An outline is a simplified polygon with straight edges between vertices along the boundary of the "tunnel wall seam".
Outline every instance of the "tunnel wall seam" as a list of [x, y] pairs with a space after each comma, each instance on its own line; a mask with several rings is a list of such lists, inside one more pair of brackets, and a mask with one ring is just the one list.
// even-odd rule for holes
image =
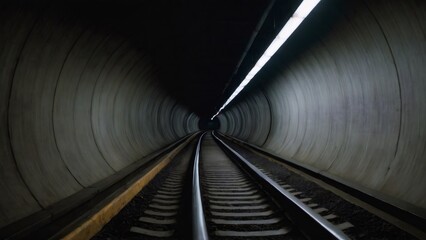
[[54, 141], [60, 158], [63, 163], [63, 164], [67, 170], [70, 174], [80, 186], [84, 188], [85, 187], [76, 177], [69, 168], [69, 167], [63, 158], [62, 153], [58, 145], [57, 139], [57, 135], [55, 125], [55, 104], [57, 89], [60, 77], [61, 77], [63, 69], [68, 60], [69, 56], [84, 33], [84, 29], [81, 29], [81, 31], [75, 39], [71, 46], [70, 47], [64, 59], [57, 78], [54, 90], [53, 99], [52, 109], [51, 113], [52, 121], [52, 128]]
[[268, 139], [271, 132], [271, 130], [273, 123], [273, 113], [271, 107], [270, 101], [266, 94], [265, 93], [263, 88], [261, 88], [261, 91], [260, 91], [265, 98], [266, 102], [267, 101], [269, 116], [270, 114], [270, 121], [268, 129], [268, 132], [263, 142], [260, 146], [264, 146], [266, 143]]
[[100, 77], [103, 71], [110, 58], [122, 47], [126, 44], [126, 41], [123, 39], [120, 44], [117, 45], [115, 49], [111, 52], [106, 60], [105, 60], [103, 65], [96, 79], [94, 86], [92, 90], [90, 104], [90, 124], [94, 141], [97, 148], [97, 149], [105, 162], [112, 170], [112, 171], [117, 172], [117, 170], [109, 163], [105, 157], [105, 156], [99, 145], [98, 140], [94, 131], [93, 126], [94, 125], [93, 121], [93, 114], [94, 116], [93, 110], [94, 98], [97, 84]]
[[[103, 39], [99, 41], [93, 49], [89, 57], [84, 65], [82, 73], [79, 75], [78, 80], [77, 87], [78, 89], [82, 81], [82, 78], [83, 74], [86, 70], [89, 64], [92, 60], [94, 56], [101, 47], [102, 46], [109, 40], [110, 36], [111, 35], [106, 35]], [[116, 171], [112, 168], [112, 167], [105, 159], [105, 158], [100, 150], [94, 135], [93, 125], [91, 121], [90, 123], [90, 128], [91, 136], [94, 141], [94, 143], [98, 152], [101, 156], [106, 165], [109, 166], [110, 170], [114, 172]], [[91, 98], [90, 111], [89, 115], [92, 116], [92, 100]], [[93, 88], [92, 93], [93, 94], [95, 88]], [[79, 149], [80, 154], [81, 154], [81, 150]], [[124, 44], [124, 39], [122, 43]], [[75, 109], [73, 109], [74, 111], [75, 113]], [[117, 49], [119, 48], [118, 46]]]
[[396, 143], [394, 157], [396, 158], [397, 153], [402, 129], [402, 116], [403, 110], [402, 95], [400, 73], [399, 74], [398, 68], [394, 54], [394, 53], [388, 39], [388, 37], [382, 27], [379, 21], [374, 13], [370, 8], [368, 4], [365, 0], [363, 0], [363, 3], [373, 17], [381, 32], [386, 42], [388, 48], [391, 55], [395, 70], [397, 74], [398, 86], [399, 93], [400, 107], [400, 113], [399, 126], [397, 142]]
[[36, 26], [39, 21], [41, 14], [36, 14], [35, 20], [34, 20], [32, 25], [29, 29], [21, 46], [17, 54], [17, 58], [13, 68], [13, 73], [11, 74], [10, 87], [8, 93], [8, 99], [6, 111], [7, 113], [6, 120], [7, 118], [7, 127], [8, 137], [9, 141], [8, 142], [10, 145], [10, 149], [14, 165], [22, 183], [23, 183], [35, 202], [37, 203], [40, 208], [43, 208], [42, 204], [40, 203], [31, 189], [25, 180], [20, 169], [16, 160], [14, 147], [13, 146], [12, 142], [10, 141], [11, 137], [11, 133], [10, 122], [9, 112], [11, 108], [11, 95], [14, 83], [13, 79], [15, 78], [15, 74], [23, 53], [25, 47]]

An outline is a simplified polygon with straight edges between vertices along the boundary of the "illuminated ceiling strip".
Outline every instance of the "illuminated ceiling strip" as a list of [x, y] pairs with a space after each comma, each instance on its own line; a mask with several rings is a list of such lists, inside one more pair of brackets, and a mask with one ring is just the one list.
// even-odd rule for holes
[[278, 50], [293, 33], [302, 22], [309, 14], [321, 0], [304, 0], [299, 6], [294, 13], [281, 30], [253, 67], [244, 79], [233, 93], [227, 100], [215, 115], [212, 116], [211, 121], [235, 98], [254, 77]]

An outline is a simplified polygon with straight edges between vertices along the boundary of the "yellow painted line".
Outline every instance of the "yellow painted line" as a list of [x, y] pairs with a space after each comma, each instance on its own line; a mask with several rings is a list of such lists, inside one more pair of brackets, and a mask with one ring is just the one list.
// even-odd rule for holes
[[78, 227], [71, 232], [66, 235], [61, 239], [68, 240], [76, 240], [89, 239], [102, 229], [103, 226], [105, 225], [129, 203], [156, 175], [166, 166], [167, 166], [176, 155], [197, 135], [195, 134], [190, 137], [182, 144], [178, 147], [162, 158], [159, 163], [122, 193], [105, 206], [99, 211], [93, 215]]

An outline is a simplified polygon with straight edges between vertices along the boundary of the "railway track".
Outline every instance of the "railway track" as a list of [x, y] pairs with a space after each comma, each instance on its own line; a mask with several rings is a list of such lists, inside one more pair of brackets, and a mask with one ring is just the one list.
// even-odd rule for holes
[[204, 141], [202, 153], [202, 161], [200, 163], [203, 201], [206, 212], [206, 220], [210, 236], [217, 238], [239, 238], [258, 237], [260, 238], [293, 239], [299, 234], [291, 222], [284, 218], [282, 212], [270, 198], [261, 190], [259, 186], [250, 179], [236, 164], [232, 162], [213, 140], [211, 136], [206, 136]]
[[150, 203], [136, 223], [130, 228], [130, 232], [136, 237], [139, 235], [143, 235], [151, 237], [164, 238], [169, 238], [175, 236], [178, 211], [181, 207], [182, 201], [181, 202], [184, 183], [184, 179], [188, 164], [189, 156], [188, 151], [180, 157], [180, 162], [168, 175], [166, 180], [159, 186], [157, 191]]
[[[333, 219], [332, 215], [328, 214], [325, 218], [320, 216], [318, 212], [321, 208], [305, 199], [298, 199], [294, 196], [299, 194], [284, 183], [274, 181], [264, 171], [251, 164], [219, 139], [214, 139], [213, 134], [208, 133], [201, 136], [196, 143], [182, 151], [159, 177], [160, 181], [156, 183], [154, 191], [149, 194], [144, 205], [140, 211], [136, 220], [132, 222], [127, 233], [123, 237], [127, 239], [262, 239], [349, 239], [339, 227], [329, 222], [326, 218]], [[105, 235], [101, 235], [93, 239], [104, 239]]]
[[[206, 235], [213, 239], [334, 239], [349, 239], [342, 230], [349, 227], [345, 225], [334, 225], [317, 212], [322, 209], [315, 205], [308, 206], [303, 203], [304, 199], [299, 200], [296, 196], [298, 192], [290, 193], [283, 184], [276, 182], [262, 170], [252, 164], [223, 142], [209, 133], [204, 138], [201, 150], [200, 159], [194, 161], [194, 169], [200, 167], [200, 173], [197, 177], [194, 173], [193, 178], [200, 178], [200, 186], [192, 185], [193, 188], [200, 187], [204, 214], [204, 219], [207, 231]], [[193, 239], [208, 239], [199, 234], [194, 234]], [[195, 227], [201, 220], [192, 222]], [[201, 203], [193, 201], [193, 207]]]
[[179, 226], [178, 222], [182, 219], [182, 209], [184, 208], [183, 199], [186, 175], [191, 158], [192, 150], [190, 145], [180, 153], [176, 157], [169, 167], [167, 167], [166, 172], [162, 173], [164, 175], [159, 177], [164, 180], [156, 185], [152, 197], [136, 221], [131, 225], [129, 232], [125, 237], [127, 239], [176, 239], [179, 234], [178, 230]]

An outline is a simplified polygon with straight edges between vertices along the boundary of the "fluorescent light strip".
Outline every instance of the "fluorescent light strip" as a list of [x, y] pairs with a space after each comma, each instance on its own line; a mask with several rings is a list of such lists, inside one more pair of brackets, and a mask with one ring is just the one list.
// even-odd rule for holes
[[211, 116], [211, 121], [235, 98], [254, 77], [278, 50], [286, 41], [320, 1], [321, 0], [304, 0], [299, 6], [294, 13], [281, 30], [253, 67], [244, 79], [233, 93], [227, 100], [215, 115]]

